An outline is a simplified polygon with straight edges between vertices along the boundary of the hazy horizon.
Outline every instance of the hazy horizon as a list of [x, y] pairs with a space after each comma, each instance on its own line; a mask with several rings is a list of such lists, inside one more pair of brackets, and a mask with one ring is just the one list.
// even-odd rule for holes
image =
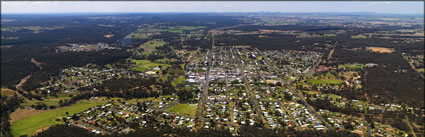
[[202, 2], [196, 1], [171, 1], [173, 2], [159, 1], [155, 2], [149, 1], [82, 1], [39, 1], [35, 2], [23, 1], [2, 1], [1, 10], [2, 14], [36, 14], [69, 13], [206, 13], [231, 13], [229, 12], [240, 13], [267, 12], [274, 13], [359, 13], [363, 12], [368, 13], [391, 14], [424, 14], [424, 1], [409, 1], [405, 2], [397, 1], [316, 1], [267, 1], [263, 2], [255, 1], [206, 1]]

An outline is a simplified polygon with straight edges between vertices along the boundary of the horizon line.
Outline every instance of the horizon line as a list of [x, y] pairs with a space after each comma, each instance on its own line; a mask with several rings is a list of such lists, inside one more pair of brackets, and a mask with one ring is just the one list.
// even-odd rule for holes
[[366, 11], [364, 12], [360, 11], [356, 12], [286, 12], [278, 11], [274, 12], [268, 11], [252, 11], [254, 12], [240, 11], [225, 12], [215, 11], [214, 12], [208, 11], [189, 11], [191, 12], [185, 11], [181, 12], [177, 11], [173, 12], [168, 11], [164, 12], [159, 11], [151, 12], [147, 11], [143, 12], [124, 12], [126, 11], [120, 12], [110, 12], [102, 11], [100, 12], [13, 12], [5, 13], [1, 12], [0, 14], [2, 15], [11, 14], [19, 15], [17, 14], [33, 14], [31, 15], [38, 14], [51, 14], [49, 15], [56, 14], [121, 14], [140, 13], [285, 13], [300, 14], [317, 13], [324, 14], [328, 13], [351, 14], [362, 14], [367, 13], [389, 15], [424, 15], [424, 13], [390, 13], [370, 12]]

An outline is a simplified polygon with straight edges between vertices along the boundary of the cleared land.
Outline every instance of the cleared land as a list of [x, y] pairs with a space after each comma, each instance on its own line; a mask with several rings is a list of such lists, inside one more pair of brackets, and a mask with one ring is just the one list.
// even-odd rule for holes
[[[106, 103], [105, 101], [82, 101], [68, 107], [64, 107], [45, 111], [37, 114], [31, 115], [33, 116], [23, 117], [22, 119], [18, 120], [11, 125], [11, 130], [13, 135], [18, 137], [22, 135], [33, 135], [35, 134], [37, 130], [49, 127], [50, 126], [56, 124], [63, 123], [63, 121], [62, 120], [58, 121], [55, 120], [64, 116], [65, 116], [67, 111], [68, 112], [70, 116], [71, 115], [75, 113], [78, 113], [88, 109], [89, 108]], [[17, 116], [10, 116], [13, 117], [19, 117]], [[17, 114], [19, 113], [14, 113]]]
[[140, 48], [144, 49], [144, 53], [148, 54], [156, 50], [156, 47], [161, 47], [165, 45], [166, 44], [168, 43], [160, 39], [153, 39], [155, 40], [151, 40], [140, 45], [139, 48]]
[[344, 64], [342, 65], [338, 65], [339, 70], [340, 69], [342, 68], [355, 69], [362, 69], [366, 66], [363, 64]]
[[183, 115], [194, 116], [195, 116], [197, 108], [197, 105], [195, 104], [178, 104], [166, 110], [168, 111]]
[[131, 62], [136, 63], [136, 66], [132, 68], [132, 70], [137, 71], [143, 72], [146, 71], [150, 70], [156, 67], [161, 67], [159, 66], [163, 67], [160, 69], [164, 69], [170, 66], [169, 64], [165, 64], [152, 62], [148, 60], [136, 60], [132, 59]]
[[366, 49], [373, 52], [382, 53], [393, 53], [395, 50], [393, 48], [389, 48], [377, 47], [367, 47]]
[[30, 100], [26, 99], [22, 105], [23, 106], [29, 106], [34, 105], [38, 103], [44, 103], [49, 106], [59, 106], [59, 101], [62, 100], [71, 99], [71, 97], [67, 96], [60, 96], [56, 98], [54, 97], [47, 98], [42, 100], [43, 101], [32, 99], [34, 100]]
[[12, 113], [10, 115], [10, 123], [12, 123], [12, 124], [17, 121], [25, 118], [33, 116], [42, 112], [44, 112], [48, 110], [43, 110], [27, 109], [18, 109], [16, 110]]
[[326, 84], [324, 85], [336, 84], [334, 85], [342, 84], [343, 81], [335, 79], [323, 79], [319, 80], [307, 80], [308, 83], [314, 85], [319, 85]]
[[1, 95], [4, 96], [13, 96], [16, 92], [16, 91], [6, 88], [1, 88]]

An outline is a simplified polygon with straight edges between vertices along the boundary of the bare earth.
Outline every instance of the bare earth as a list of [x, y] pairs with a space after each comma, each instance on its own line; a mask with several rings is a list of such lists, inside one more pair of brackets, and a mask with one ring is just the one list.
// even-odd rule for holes
[[395, 50], [393, 48], [389, 48], [377, 47], [368, 47], [365, 49], [373, 52], [382, 53], [393, 53]]
[[28, 117], [38, 114], [46, 110], [42, 110], [28, 109], [17, 109], [17, 110], [12, 113], [11, 112], [10, 118], [11, 118], [10, 122], [13, 123], [18, 120]]

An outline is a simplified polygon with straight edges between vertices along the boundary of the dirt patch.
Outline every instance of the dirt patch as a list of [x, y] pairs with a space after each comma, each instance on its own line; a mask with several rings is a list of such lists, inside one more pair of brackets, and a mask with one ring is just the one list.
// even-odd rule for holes
[[43, 110], [27, 109], [18, 109], [14, 111], [14, 112], [10, 114], [10, 119], [11, 117], [10, 123], [13, 123], [18, 120], [28, 117], [38, 114], [47, 110]]
[[41, 71], [42, 67], [41, 64], [44, 64], [42, 63], [37, 61], [33, 58], [31, 58], [31, 62], [33, 63], [40, 68]]
[[391, 48], [376, 47], [367, 47], [366, 50], [379, 53], [391, 53], [395, 52], [395, 49]]
[[16, 92], [16, 91], [6, 88], [1, 88], [1, 95], [4, 96], [13, 96]]
[[104, 35], [105, 38], [110, 38], [114, 36], [115, 35]]

